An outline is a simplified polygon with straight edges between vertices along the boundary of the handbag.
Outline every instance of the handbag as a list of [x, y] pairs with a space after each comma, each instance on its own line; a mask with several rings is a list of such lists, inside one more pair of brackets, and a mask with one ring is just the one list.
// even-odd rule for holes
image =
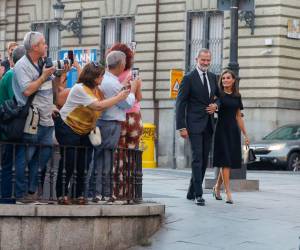
[[27, 118], [31, 104], [35, 95], [36, 94], [34, 94], [29, 97], [25, 106], [19, 107], [15, 99], [14, 102], [10, 102], [10, 107], [11, 111], [10, 116], [8, 113], [6, 119], [1, 119], [0, 129], [1, 133], [3, 133], [6, 139], [6, 140], [11, 141], [17, 142], [17, 141], [22, 139], [24, 131], [24, 129]]
[[249, 145], [246, 145], [243, 157], [244, 161], [244, 164], [247, 164], [255, 161], [256, 159], [256, 157], [253, 149], [250, 148]]
[[95, 127], [89, 134], [88, 136], [90, 141], [93, 146], [97, 146], [101, 145], [102, 141], [101, 133], [99, 127]]

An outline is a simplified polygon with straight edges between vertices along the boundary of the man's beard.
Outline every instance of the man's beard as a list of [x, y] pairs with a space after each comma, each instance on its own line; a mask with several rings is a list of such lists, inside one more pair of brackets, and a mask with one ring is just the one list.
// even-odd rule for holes
[[203, 71], [207, 71], [209, 67], [210, 66], [205, 67], [198, 65], [198, 68]]

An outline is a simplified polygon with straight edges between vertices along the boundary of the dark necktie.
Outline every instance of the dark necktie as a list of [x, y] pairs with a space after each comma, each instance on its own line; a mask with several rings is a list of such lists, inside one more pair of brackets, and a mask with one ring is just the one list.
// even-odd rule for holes
[[209, 93], [208, 84], [206, 76], [206, 74], [204, 71], [203, 76], [203, 80], [204, 88], [206, 92], [208, 97], [209, 97]]

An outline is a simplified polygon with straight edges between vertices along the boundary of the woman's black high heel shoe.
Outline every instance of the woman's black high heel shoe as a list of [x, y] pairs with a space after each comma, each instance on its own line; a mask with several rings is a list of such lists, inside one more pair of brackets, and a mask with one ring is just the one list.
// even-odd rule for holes
[[214, 198], [217, 200], [222, 200], [222, 199], [221, 195], [217, 195], [216, 189], [214, 186], [212, 192]]
[[231, 199], [226, 199], [226, 203], [229, 204], [234, 204], [233, 200]]
[[229, 204], [234, 204], [234, 203], [231, 197], [231, 192], [229, 196], [228, 194], [225, 200], [226, 203]]

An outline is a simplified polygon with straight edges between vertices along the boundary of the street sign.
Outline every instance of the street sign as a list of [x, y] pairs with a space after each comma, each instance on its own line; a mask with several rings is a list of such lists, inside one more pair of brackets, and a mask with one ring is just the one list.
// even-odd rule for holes
[[184, 71], [179, 69], [171, 69], [170, 72], [170, 98], [175, 100], [178, 94], [179, 87], [183, 78], [184, 74]]
[[[82, 68], [85, 64], [86, 64], [92, 61], [97, 61], [97, 49], [81, 48], [75, 48], [73, 51], [75, 60], [78, 61]], [[59, 58], [60, 60], [68, 58], [68, 49], [64, 49], [59, 51]]]
[[[253, 11], [254, 9], [254, 0], [240, 0], [239, 3], [239, 10], [244, 11]], [[218, 0], [218, 9], [223, 11], [230, 10], [231, 4], [231, 0]]]

